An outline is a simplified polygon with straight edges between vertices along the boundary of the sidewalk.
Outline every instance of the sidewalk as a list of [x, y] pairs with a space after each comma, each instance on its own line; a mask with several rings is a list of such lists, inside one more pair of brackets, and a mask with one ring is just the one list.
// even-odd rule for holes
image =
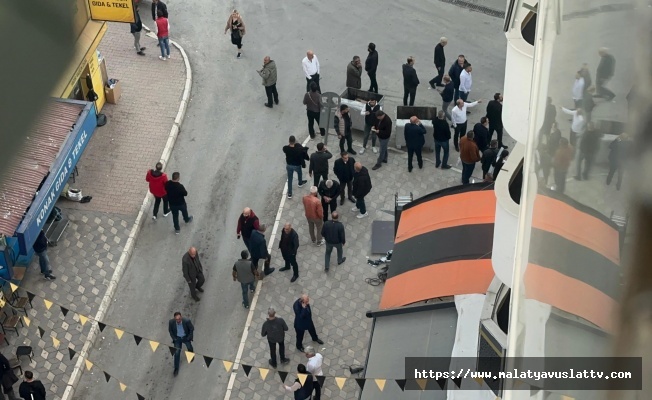
[[[110, 23], [106, 34], [98, 49], [106, 59], [109, 77], [121, 80], [123, 92], [117, 105], [106, 104], [102, 111], [108, 118], [108, 125], [97, 128], [78, 165], [79, 175], [71, 186], [82, 189], [84, 195], [94, 196], [90, 203], [82, 204], [62, 200], [57, 204], [71, 220], [57, 247], [49, 248], [48, 253], [56, 281], [44, 281], [39, 273], [38, 263], [35, 258], [21, 286], [37, 295], [33, 302], [34, 308], [27, 311], [32, 326], [20, 328], [19, 338], [8, 335], [12, 346], [2, 353], [8, 355], [15, 352], [14, 346], [29, 345], [33, 347], [35, 356], [28, 369], [33, 370], [48, 390], [48, 399], [61, 399], [71, 376], [77, 357], [70, 361], [67, 348], [69, 344], [77, 351], [81, 351], [90, 329], [91, 323], [82, 327], [75, 312], [95, 316], [120, 259], [147, 191], [147, 186], [144, 180], [146, 170], [159, 161], [179, 109], [186, 78], [185, 63], [176, 48], [171, 49], [172, 59], [165, 62], [159, 61], [156, 41], [143, 35], [140, 43], [147, 48], [145, 57], [137, 56], [131, 46], [133, 40], [127, 24]], [[45, 335], [42, 340], [35, 325], [52, 330], [61, 343], [58, 349], [53, 348], [53, 341]], [[43, 297], [56, 303], [48, 312], [44, 306]], [[56, 304], [62, 305], [71, 311], [65, 318]]]

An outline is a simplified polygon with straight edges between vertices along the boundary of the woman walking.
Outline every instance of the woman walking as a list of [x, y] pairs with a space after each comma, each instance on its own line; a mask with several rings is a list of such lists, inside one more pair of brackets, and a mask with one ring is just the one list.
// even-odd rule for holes
[[[306, 107], [308, 120], [308, 126], [310, 138], [313, 139], [315, 138], [314, 122], [316, 121], [319, 128], [320, 118], [320, 114], [322, 103], [321, 95], [318, 91], [319, 87], [315, 82], [310, 82], [310, 91], [304, 95], [303, 103]], [[325, 136], [325, 130], [322, 128], [320, 128], [320, 132], [321, 136]]]
[[237, 10], [233, 10], [232, 14], [230, 15], [225, 28], [225, 35], [230, 29], [231, 33], [231, 40], [233, 45], [237, 46], [238, 51], [237, 58], [241, 58], [242, 50], [242, 39], [245, 34], [245, 26], [240, 15]]

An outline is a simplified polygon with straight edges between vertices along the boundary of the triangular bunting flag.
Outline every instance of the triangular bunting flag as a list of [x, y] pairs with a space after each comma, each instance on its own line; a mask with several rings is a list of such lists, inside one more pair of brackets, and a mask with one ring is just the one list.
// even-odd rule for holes
[[478, 377], [472, 379], [477, 383], [479, 384], [477, 385], [482, 385], [483, 381], [483, 379]]
[[[421, 390], [425, 390], [425, 389], [427, 385], [427, 379], [416, 379], [415, 381], [421, 389]], [[446, 380], [444, 379], [439, 379], [445, 381], [444, 382], [444, 385]], [[439, 380], [437, 381], [439, 384]], [[443, 386], [442, 387], [443, 389]]]
[[55, 348], [58, 348], [60, 344], [60, 339], [59, 341], [56, 337], [52, 336], [52, 338], [53, 344]]
[[38, 328], [40, 337], [42, 338], [44, 336], [45, 332], [43, 328], [39, 326]]
[[174, 356], [177, 350], [175, 347], [171, 346], [169, 346], [169, 350], [171, 355]]
[[110, 375], [105, 371], [103, 371], [106, 381], [106, 382], [110, 382], [109, 381], [111, 377], [111, 375]]
[[77, 314], [79, 315], [79, 319], [82, 326], [84, 326], [87, 321], [88, 321], [88, 317], [84, 316], [85, 315]]
[[568, 396], [562, 395], [561, 398], [561, 400], [576, 400], [573, 398]]
[[225, 360], [222, 361], [226, 371], [228, 373], [233, 365], [233, 362]]
[[192, 362], [195, 356], [195, 352], [185, 351], [185, 353], [188, 363]]
[[386, 381], [385, 379], [376, 379], [374, 380], [380, 391], [382, 392], [384, 389]]
[[27, 291], [27, 293], [30, 303], [32, 302], [35, 297], [35, 294], [31, 292]]
[[121, 390], [122, 391], [124, 392], [126, 390], [127, 386], [121, 382], [119, 383]]
[[132, 335], [134, 336], [134, 339], [137, 345], [138, 346], [142, 340], [142, 337], [136, 335]]
[[103, 323], [98, 321], [98, 325], [101, 332], [106, 328], [106, 324]]
[[460, 388], [461, 384], [462, 378], [453, 378], [451, 379], [457, 387], [458, 388]]
[[301, 384], [301, 386], [303, 386], [307, 378], [307, 374], [299, 373], [298, 372], [297, 376]]
[[405, 390], [406, 380], [404, 379], [396, 379], [395, 381], [400, 388], [402, 392], [403, 391]]
[[346, 378], [344, 377], [335, 377], [335, 380], [338, 387], [339, 387], [341, 391], [346, 381]]
[[60, 306], [61, 312], [63, 313], [64, 317], [66, 317], [69, 311], [68, 309], [62, 306]]
[[259, 371], [261, 376], [263, 380], [265, 380], [267, 375], [268, 375], [270, 369], [264, 368], [259, 367]]
[[149, 339], [149, 343], [151, 348], [153, 352], [155, 352], [159, 345], [159, 342], [154, 341], [150, 340]]
[[47, 310], [48, 310], [52, 307], [53, 303], [50, 301], [46, 299], [44, 299], [44, 302]]
[[72, 359], [75, 355], [76, 354], [75, 350], [69, 347], [68, 349], [69, 351], [69, 355], [71, 361]]
[[326, 377], [324, 376], [317, 376], [317, 379], [320, 385], [321, 388], [322, 386], [323, 388], [324, 384]]
[[137, 396], [138, 400], [145, 400], [145, 397], [137, 393]]
[[27, 316], [23, 316], [24, 321], [27, 326], [28, 326], [29, 328], [31, 321]]
[[[444, 390], [444, 388], [446, 384], [446, 379], [444, 378], [436, 380], [436, 381], [441, 390]], [[425, 383], [424, 386], [425, 388]]]
[[90, 361], [86, 359], [85, 361], [86, 369], [90, 371], [93, 366], [93, 363]]
[[124, 333], [124, 331], [117, 328], [114, 328], [114, 330], [119, 340], [121, 339]]
[[288, 372], [284, 371], [277, 371], [281, 379], [282, 383], [285, 383], [286, 377], [287, 379]]
[[357, 383], [361, 390], [363, 390], [366, 382], [366, 379], [361, 378], [357, 378], [355, 379]]
[[16, 291], [18, 288], [19, 287], [15, 284], [10, 282], [10, 286], [11, 290], [12, 293]]
[[246, 365], [243, 364], [242, 366], [246, 376], [248, 377], [250, 372], [252, 368], [252, 366]]
[[203, 356], [205, 363], [206, 363], [206, 367], [209, 368], [213, 360], [213, 358], [208, 356]]

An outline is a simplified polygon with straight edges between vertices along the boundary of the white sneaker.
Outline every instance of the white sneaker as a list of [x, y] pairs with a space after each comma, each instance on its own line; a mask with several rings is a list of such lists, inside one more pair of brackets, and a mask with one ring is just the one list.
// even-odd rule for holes
[[317, 242], [317, 246], [321, 246], [325, 243], [325, 239], [321, 239], [323, 240]]
[[378, 149], [375, 147], [372, 148], [373, 152], [373, 153], [377, 154], [378, 153]]
[[156, 216], [152, 216], [153, 221], [154, 220], [157, 220], [157, 217]]
[[350, 210], [356, 212], [360, 210], [356, 207], [354, 207]]
[[167, 60], [166, 59], [165, 57], [161, 56], [159, 56], [159, 59], [163, 61]]
[[169, 216], [171, 212], [168, 212], [163, 214], [164, 217], [168, 217]]
[[368, 217], [368, 213], [364, 213], [366, 214], [360, 214], [356, 216], [356, 218], [361, 219], [367, 217]]
[[365, 150], [365, 148], [362, 148], [359, 150], [359, 154], [364, 154]]
[[168, 61], [171, 57], [171, 55], [168, 55], [167, 57]]

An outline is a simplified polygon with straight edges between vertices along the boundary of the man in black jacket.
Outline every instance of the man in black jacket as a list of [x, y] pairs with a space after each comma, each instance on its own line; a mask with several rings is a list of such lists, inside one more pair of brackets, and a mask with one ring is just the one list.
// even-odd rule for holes
[[355, 170], [353, 184], [353, 193], [356, 199], [356, 206], [351, 210], [355, 212], [359, 211], [357, 218], [361, 219], [368, 216], [365, 203], [364, 198], [371, 190], [372, 186], [369, 174], [367, 168], [362, 166], [361, 162], [356, 162], [354, 166]]
[[24, 376], [24, 381], [20, 384], [19, 389], [19, 396], [24, 399], [29, 400], [46, 400], [46, 390], [44, 386], [40, 380], [35, 380], [32, 371], [25, 371]]
[[302, 171], [302, 167], [305, 166], [305, 161], [309, 159], [307, 152], [308, 149], [303, 147], [301, 144], [296, 143], [296, 139], [293, 135], [289, 137], [289, 144], [283, 147], [283, 151], [286, 157], [286, 167], [288, 187], [288, 192], [287, 194], [288, 198], [292, 198], [292, 189], [294, 172], [296, 172], [298, 177], [298, 187], [303, 187], [307, 182], [307, 180], [303, 180]]
[[340, 265], [346, 261], [346, 257], [342, 257], [343, 251], [343, 247], [345, 244], [345, 232], [343, 224], [338, 220], [339, 216], [335, 210], [332, 214], [332, 220], [325, 222], [322, 228], [322, 235], [324, 238], [326, 243], [325, 262], [325, 272], [329, 271], [331, 253], [334, 247], [337, 249], [337, 253], [338, 265]]
[[261, 224], [258, 230], [254, 230], [251, 235], [249, 243], [250, 246], [249, 249], [251, 253], [251, 260], [258, 269], [258, 262], [260, 259], [264, 259], [264, 269], [263, 271], [265, 275], [269, 275], [275, 271], [275, 268], [270, 268], [271, 258], [267, 248], [266, 240], [264, 234], [266, 230], [266, 224]]
[[279, 269], [279, 271], [285, 271], [289, 270], [291, 265], [293, 271], [293, 275], [290, 282], [294, 282], [299, 278], [298, 265], [296, 257], [299, 246], [299, 240], [297, 232], [292, 227], [291, 223], [286, 223], [282, 231], [279, 246], [282, 256], [285, 262], [285, 266]]
[[130, 23], [130, 30], [134, 38], [134, 46], [138, 55], [145, 56], [144, 49], [145, 51], [146, 47], [140, 47], [140, 39], [142, 28], [142, 22], [139, 13], [139, 7], [137, 4], [135, 7], [135, 23]]
[[241, 253], [241, 258], [235, 262], [232, 271], [232, 275], [233, 281], [237, 281], [241, 284], [241, 288], [243, 301], [243, 307], [248, 310], [249, 306], [249, 293], [254, 293], [255, 289], [256, 279], [259, 275], [256, 266], [249, 258], [249, 254], [247, 250], [243, 250]]
[[160, 10], [165, 18], [168, 18], [168, 12], [166, 4], [159, 0], [152, 0], [151, 10], [152, 12], [152, 19], [155, 20], [157, 19], [158, 11]]
[[376, 112], [382, 110], [382, 108], [375, 99], [370, 99], [366, 104], [364, 109], [360, 114], [365, 116], [365, 122], [363, 144], [362, 148], [360, 150], [359, 154], [364, 154], [370, 135], [372, 140], [372, 149], [374, 153], [377, 153], [378, 151], [376, 147], [376, 135], [371, 133], [371, 128], [377, 124]]
[[596, 95], [593, 97], [599, 97], [604, 98], [608, 101], [612, 101], [615, 96], [614, 93], [605, 87], [606, 83], [612, 78], [615, 72], [615, 67], [616, 61], [614, 57], [607, 48], [604, 47], [599, 49], [599, 54], [601, 58], [596, 74]]
[[483, 175], [483, 179], [485, 179], [488, 172], [490, 171], [491, 167], [494, 167], [497, 159], [498, 153], [498, 140], [491, 140], [490, 144], [488, 149], [484, 150], [481, 159], [481, 163]]
[[193, 341], [194, 327], [190, 319], [183, 318], [180, 312], [174, 312], [174, 318], [169, 320], [168, 329], [174, 346], [176, 350], [174, 356], [174, 376], [177, 376], [179, 370], [181, 350], [184, 344], [185, 344], [189, 352], [194, 352], [193, 347], [191, 342]]
[[442, 80], [444, 73], [446, 62], [444, 48], [448, 44], [448, 39], [445, 37], [441, 37], [439, 43], [435, 46], [434, 53], [434, 63], [437, 70], [438, 75], [432, 79], [429, 83], [430, 87], [434, 89], [437, 85], [443, 87]]
[[379, 169], [382, 165], [382, 163], [388, 163], [388, 144], [391, 136], [392, 124], [392, 119], [381, 110], [376, 113], [377, 121], [376, 125], [371, 130], [378, 136], [380, 149], [378, 158], [376, 164], [372, 169], [375, 170]]
[[[434, 138], [436, 162], [436, 168], [449, 169], [452, 167], [448, 165], [449, 149], [449, 142], [451, 138], [450, 126], [446, 120], [446, 116], [444, 110], [439, 110], [437, 116], [433, 121]], [[440, 152], [443, 148], [443, 160], [440, 160]]]
[[407, 63], [403, 65], [403, 78], [404, 90], [403, 105], [406, 106], [408, 105], [408, 95], [410, 99], [409, 105], [413, 106], [415, 101], [417, 86], [420, 84], [416, 71], [413, 66], [415, 61], [413, 57], [407, 57]]
[[442, 106], [441, 110], [444, 111], [445, 116], [448, 120], [452, 122], [452, 117], [449, 111], [450, 104], [454, 101], [455, 89], [454, 84], [448, 74], [446, 74], [443, 79], [444, 85], [444, 89], [438, 92], [442, 98]]
[[506, 148], [508, 146], [504, 146], [502, 141], [503, 133], [502, 108], [503, 97], [501, 93], [495, 93], [494, 100], [489, 101], [486, 111], [486, 115], [489, 120], [488, 135], [488, 140], [492, 141], [493, 137], [493, 132], [496, 131], [499, 146]]
[[329, 206], [331, 213], [335, 211], [337, 207], [337, 198], [340, 193], [340, 184], [336, 181], [329, 179], [321, 182], [318, 188], [318, 192], [321, 196], [321, 202], [323, 210], [323, 220], [327, 222], [329, 213]]
[[454, 64], [450, 68], [448, 73], [453, 83], [455, 91], [453, 100], [456, 102], [460, 97], [459, 87], [460, 85], [460, 75], [466, 68], [469, 64], [464, 55], [459, 55], [457, 59]]
[[378, 93], [378, 87], [376, 79], [376, 75], [378, 64], [378, 53], [376, 50], [376, 45], [373, 43], [369, 43], [368, 48], [368, 55], [365, 62], [365, 69], [370, 79], [370, 87], [368, 91]]
[[341, 158], [335, 161], [333, 171], [337, 177], [340, 183], [340, 205], [344, 205], [345, 193], [346, 188], [348, 191], [348, 198], [352, 203], [356, 201], [352, 194], [352, 184], [353, 180], [355, 159], [349, 156], [348, 152], [341, 152]]
[[343, 103], [339, 108], [339, 112], [335, 114], [334, 119], [334, 127], [339, 139], [340, 139], [339, 144], [341, 152], [344, 152], [344, 144], [346, 140], [347, 145], [347, 149], [346, 151], [353, 155], [357, 154], [352, 148], [352, 122], [351, 117], [349, 113], [349, 107]]
[[188, 194], [184, 186], [179, 182], [180, 178], [180, 172], [173, 172], [171, 180], [165, 183], [165, 188], [167, 193], [169, 205], [172, 212], [174, 228], [177, 235], [180, 233], [179, 216], [179, 212], [181, 212], [185, 223], [189, 223], [193, 220], [193, 216], [188, 214], [185, 198]]
[[328, 161], [332, 156], [323, 143], [317, 143], [317, 151], [310, 155], [309, 164], [309, 175], [313, 178], [314, 182], [314, 186], [318, 186], [320, 181], [328, 179], [328, 172], [329, 168]]
[[182, 258], [182, 273], [190, 288], [191, 296], [195, 301], [199, 301], [200, 299], [197, 294], [197, 291], [204, 292], [202, 287], [205, 282], [205, 276], [204, 278], [203, 268], [195, 247], [190, 247], [190, 249], [186, 252]]
[[410, 118], [410, 123], [406, 124], [404, 130], [404, 134], [408, 155], [408, 172], [411, 172], [413, 168], [413, 163], [412, 163], [414, 154], [416, 154], [419, 169], [423, 169], [422, 150], [425, 143], [425, 139], [426, 129], [415, 115]]
[[484, 152], [488, 147], [490, 139], [489, 138], [489, 131], [488, 127], [491, 121], [486, 117], [482, 117], [479, 123], [475, 124], [473, 129], [474, 133], [474, 138], [480, 152]]
[[261, 335], [267, 338], [270, 349], [270, 358], [269, 363], [273, 368], [277, 368], [276, 347], [278, 344], [280, 359], [281, 363], [286, 364], [291, 361], [285, 357], [285, 345], [284, 347], [285, 332], [288, 331], [288, 327], [285, 321], [281, 317], [276, 317], [276, 313], [274, 308], [270, 307], [268, 310], [268, 319], [262, 324]]
[[33, 245], [33, 249], [39, 260], [39, 264], [41, 272], [46, 280], [53, 280], [57, 278], [53, 274], [50, 266], [49, 258], [47, 254], [47, 250], [49, 242], [43, 230], [41, 230], [36, 240]]

